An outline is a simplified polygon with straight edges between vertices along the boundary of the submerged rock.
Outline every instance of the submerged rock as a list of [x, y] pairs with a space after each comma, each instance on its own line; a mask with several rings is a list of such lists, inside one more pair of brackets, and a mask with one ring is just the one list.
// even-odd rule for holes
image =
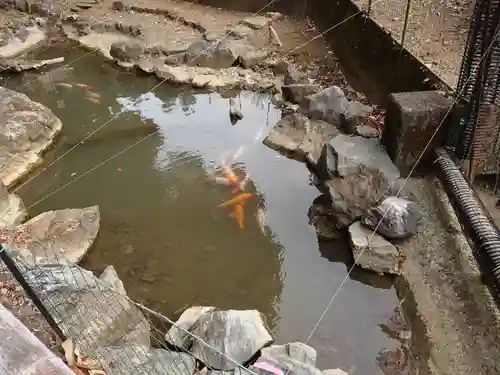
[[25, 206], [23, 202], [20, 197], [15, 194], [10, 194], [6, 188], [0, 180], [0, 229], [12, 229], [23, 222], [27, 216], [27, 211]]
[[[248, 310], [244, 311], [230, 310], [227, 311], [215, 310], [202, 314], [192, 332], [204, 341], [211, 347], [228, 356], [224, 357], [217, 353], [212, 349], [206, 346], [198, 340], [195, 340], [191, 349], [191, 353], [206, 365], [214, 369], [223, 370], [232, 370], [239, 366], [236, 364], [244, 364], [250, 360], [258, 351], [272, 342], [273, 340], [267, 329], [260, 313], [256, 310]], [[236, 363], [227, 358], [227, 357], [232, 358]]]
[[309, 224], [314, 226], [318, 238], [327, 240], [338, 239], [342, 237], [342, 234], [337, 224], [336, 213], [332, 208], [326, 194], [315, 199], [308, 212]]
[[421, 214], [416, 204], [403, 198], [395, 197], [388, 197], [381, 202], [378, 206], [370, 209], [362, 218], [362, 223], [374, 230], [376, 227], [378, 233], [389, 239], [403, 239], [408, 237], [415, 233], [419, 222], [421, 218]]
[[[176, 324], [169, 329], [165, 336], [165, 340], [170, 343], [180, 348], [183, 348], [187, 350], [192, 346], [193, 339], [183, 330], [190, 331], [197, 322], [201, 316], [205, 313], [215, 310], [215, 307], [198, 306], [194, 306], [185, 310], [176, 322]], [[180, 329], [182, 328], [185, 330]]]
[[39, 103], [30, 100], [27, 96], [0, 86], [0, 121], [0, 178], [5, 185], [9, 186], [18, 181], [42, 161], [41, 155], [51, 144], [56, 135], [60, 132], [62, 125], [59, 119], [54, 115], [50, 109]]
[[356, 102], [349, 102], [340, 88], [336, 86], [332, 86], [314, 94], [306, 97], [301, 106], [303, 112], [313, 119], [319, 119], [339, 126], [346, 121], [353, 121], [366, 115], [371, 111], [370, 107], [364, 106], [360, 103]]
[[282, 118], [270, 131], [268, 135], [262, 142], [267, 146], [290, 157], [300, 161], [308, 162], [314, 165], [316, 164], [326, 141], [340, 132], [335, 126], [323, 121], [309, 119], [304, 115], [296, 113], [292, 113]]
[[83, 258], [93, 243], [97, 235], [99, 227], [100, 215], [98, 206], [93, 206], [81, 209], [68, 209], [45, 212], [17, 227], [13, 232], [8, 244], [13, 251], [23, 255], [27, 264], [35, 265], [48, 264], [76, 264]]
[[395, 181], [400, 175], [398, 169], [393, 163], [385, 150], [380, 144], [377, 139], [368, 139], [357, 136], [350, 136], [340, 134], [329, 140], [325, 147], [318, 167], [321, 178], [326, 179], [335, 176], [346, 176], [359, 173], [361, 167], [366, 167], [374, 169], [381, 172], [388, 181]]
[[371, 270], [380, 273], [400, 274], [402, 262], [405, 260], [398, 249], [388, 241], [370, 229], [365, 227], [358, 221], [349, 226], [349, 234], [350, 244], [355, 262], [363, 268]]
[[335, 218], [335, 224], [336, 228], [341, 229], [347, 227], [355, 221], [361, 218], [366, 211], [377, 204], [384, 198], [391, 195], [393, 187], [387, 180], [383, 174], [377, 170], [362, 166], [357, 174], [351, 174], [344, 177], [337, 177], [324, 183], [330, 200], [333, 213], [331, 216]]

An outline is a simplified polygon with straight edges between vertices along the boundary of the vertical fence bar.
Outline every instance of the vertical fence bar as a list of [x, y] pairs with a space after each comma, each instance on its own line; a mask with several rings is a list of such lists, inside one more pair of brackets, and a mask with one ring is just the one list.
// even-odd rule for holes
[[42, 315], [46, 320], [50, 326], [63, 341], [66, 340], [66, 337], [61, 329], [50, 314], [36, 293], [26, 280], [19, 269], [15, 263], [9, 255], [2, 244], [0, 244], [0, 258], [26, 293], [33, 302]]

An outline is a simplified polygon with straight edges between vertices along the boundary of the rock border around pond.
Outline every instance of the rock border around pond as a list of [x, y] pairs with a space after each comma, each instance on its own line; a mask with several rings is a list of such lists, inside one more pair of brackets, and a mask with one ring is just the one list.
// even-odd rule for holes
[[380, 132], [376, 129], [369, 131], [363, 128], [370, 127], [369, 117], [372, 108], [358, 102], [348, 100], [340, 88], [333, 86], [319, 91], [306, 85], [292, 84], [283, 87], [283, 96], [295, 102], [268, 134], [262, 143], [286, 156], [305, 163], [314, 176], [316, 185], [323, 194], [314, 201], [309, 212], [310, 223], [315, 226], [319, 238], [336, 239], [341, 237], [343, 231], [348, 233], [354, 260], [359, 266], [379, 273], [400, 274], [401, 265], [405, 258], [397, 244], [390, 241], [403, 240], [413, 235], [418, 229], [420, 214], [416, 204], [407, 199], [395, 196], [401, 186], [400, 173], [379, 141]]

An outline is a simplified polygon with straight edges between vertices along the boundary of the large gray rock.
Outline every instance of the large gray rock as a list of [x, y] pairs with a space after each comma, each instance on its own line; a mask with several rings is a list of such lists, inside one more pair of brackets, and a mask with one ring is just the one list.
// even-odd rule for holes
[[[200, 338], [211, 347], [226, 355], [224, 357], [198, 340], [194, 340], [191, 353], [206, 365], [214, 369], [221, 370], [232, 370], [251, 359], [256, 353], [264, 347], [270, 344], [273, 340], [267, 329], [260, 313], [256, 310], [249, 310], [243, 311], [231, 310], [225, 311], [215, 310], [202, 314], [192, 332], [192, 333]], [[236, 363], [228, 359], [228, 357], [235, 361]]]
[[60, 132], [62, 125], [59, 119], [48, 108], [41, 104], [30, 100], [27, 96], [5, 88], [0, 87], [0, 131], [0, 178], [4, 185], [9, 186], [18, 181], [42, 161], [41, 155], [51, 144], [56, 135]]
[[362, 223], [374, 230], [376, 227], [378, 233], [389, 239], [403, 239], [409, 237], [417, 231], [418, 224], [421, 218], [421, 214], [416, 204], [406, 199], [397, 197], [388, 197], [382, 201], [379, 205], [370, 209], [362, 218]]
[[356, 263], [363, 268], [371, 270], [380, 273], [399, 274], [404, 258], [399, 250], [387, 240], [370, 229], [365, 227], [358, 221], [349, 226], [348, 230], [349, 234], [350, 244], [354, 259]]
[[190, 375], [196, 373], [196, 360], [187, 353], [183, 353], [161, 349], [148, 349], [138, 346], [128, 346], [124, 347], [116, 346], [107, 347], [100, 351], [97, 356], [98, 361], [103, 364], [103, 369], [107, 375]]
[[268, 135], [262, 142], [267, 146], [294, 159], [315, 165], [318, 161], [325, 143], [331, 138], [339, 134], [339, 130], [334, 126], [323, 121], [317, 120], [311, 120], [302, 114], [294, 113], [282, 118], [270, 131]]
[[120, 346], [134, 345], [149, 349], [150, 343], [149, 323], [138, 308], [128, 300], [125, 296], [97, 278], [91, 272], [74, 265], [61, 265], [46, 265], [25, 269], [23, 273], [27, 281], [44, 302], [51, 315], [66, 335], [73, 340], [80, 350], [80, 355], [89, 357], [89, 361], [96, 361], [95, 355], [102, 352], [104, 348], [115, 345]]
[[316, 119], [323, 120], [339, 126], [346, 121], [353, 121], [366, 115], [371, 111], [370, 107], [364, 106], [360, 103], [356, 102], [349, 102], [340, 88], [336, 86], [332, 86], [305, 98], [301, 105], [301, 110], [311, 118]]
[[284, 100], [294, 103], [300, 104], [308, 96], [317, 93], [322, 89], [319, 85], [311, 84], [290, 84], [282, 87], [283, 96]]
[[139, 43], [131, 41], [119, 41], [113, 43], [110, 48], [110, 54], [113, 58], [118, 60], [127, 62], [136, 61], [144, 52], [144, 47]]
[[9, 236], [7, 243], [11, 249], [24, 257], [26, 263], [33, 265], [48, 264], [76, 264], [82, 259], [95, 240], [99, 227], [100, 215], [98, 205], [80, 209], [68, 209], [45, 212], [17, 227]]
[[214, 307], [198, 306], [194, 306], [185, 310], [173, 326], [168, 331], [165, 336], [165, 340], [174, 345], [178, 347], [186, 349], [190, 349], [193, 340], [189, 334], [184, 331], [190, 331], [192, 327], [196, 324], [199, 319], [203, 314], [214, 310]]
[[199, 40], [192, 43], [186, 51], [186, 60], [188, 65], [193, 65], [218, 69], [228, 68], [234, 65], [238, 62], [246, 68], [251, 67], [265, 58], [267, 54], [256, 50], [247, 40], [227, 38], [217, 43], [210, 43], [204, 40]]
[[23, 222], [27, 216], [27, 211], [25, 206], [23, 202], [20, 197], [15, 194], [10, 194], [6, 188], [0, 180], [0, 229], [12, 229]]
[[399, 172], [377, 139], [368, 139], [358, 136], [351, 137], [343, 134], [340, 134], [328, 141], [322, 153], [319, 168], [321, 178], [326, 179], [335, 176], [346, 176], [359, 173], [361, 167], [366, 167], [374, 169], [382, 173], [387, 180], [392, 182], [399, 178]]
[[335, 228], [342, 229], [348, 226], [355, 221], [361, 218], [368, 209], [376, 205], [384, 198], [390, 195], [394, 189], [391, 183], [389, 183], [383, 174], [376, 170], [362, 166], [357, 174], [351, 174], [342, 178], [338, 177], [324, 183], [330, 200], [333, 212], [329, 216], [335, 220]]

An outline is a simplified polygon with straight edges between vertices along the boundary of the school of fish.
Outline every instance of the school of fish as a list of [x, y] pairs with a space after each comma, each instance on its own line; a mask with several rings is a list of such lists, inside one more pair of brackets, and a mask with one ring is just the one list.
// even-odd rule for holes
[[[218, 205], [217, 208], [231, 208], [230, 216], [235, 219], [237, 225], [240, 230], [244, 230], [244, 219], [245, 215], [244, 210], [244, 206], [247, 201], [254, 197], [254, 193], [245, 192], [245, 189], [250, 178], [250, 174], [248, 172], [241, 181], [231, 167], [225, 163], [225, 157], [222, 157], [220, 161], [223, 166], [222, 169], [222, 176], [216, 176], [215, 170], [210, 171], [209, 174], [210, 178], [215, 184], [229, 186], [233, 187], [232, 193], [238, 195]], [[260, 230], [265, 236], [265, 213], [263, 207], [257, 207], [256, 220]], [[236, 152], [235, 156], [241, 156], [245, 148], [241, 147]]]

